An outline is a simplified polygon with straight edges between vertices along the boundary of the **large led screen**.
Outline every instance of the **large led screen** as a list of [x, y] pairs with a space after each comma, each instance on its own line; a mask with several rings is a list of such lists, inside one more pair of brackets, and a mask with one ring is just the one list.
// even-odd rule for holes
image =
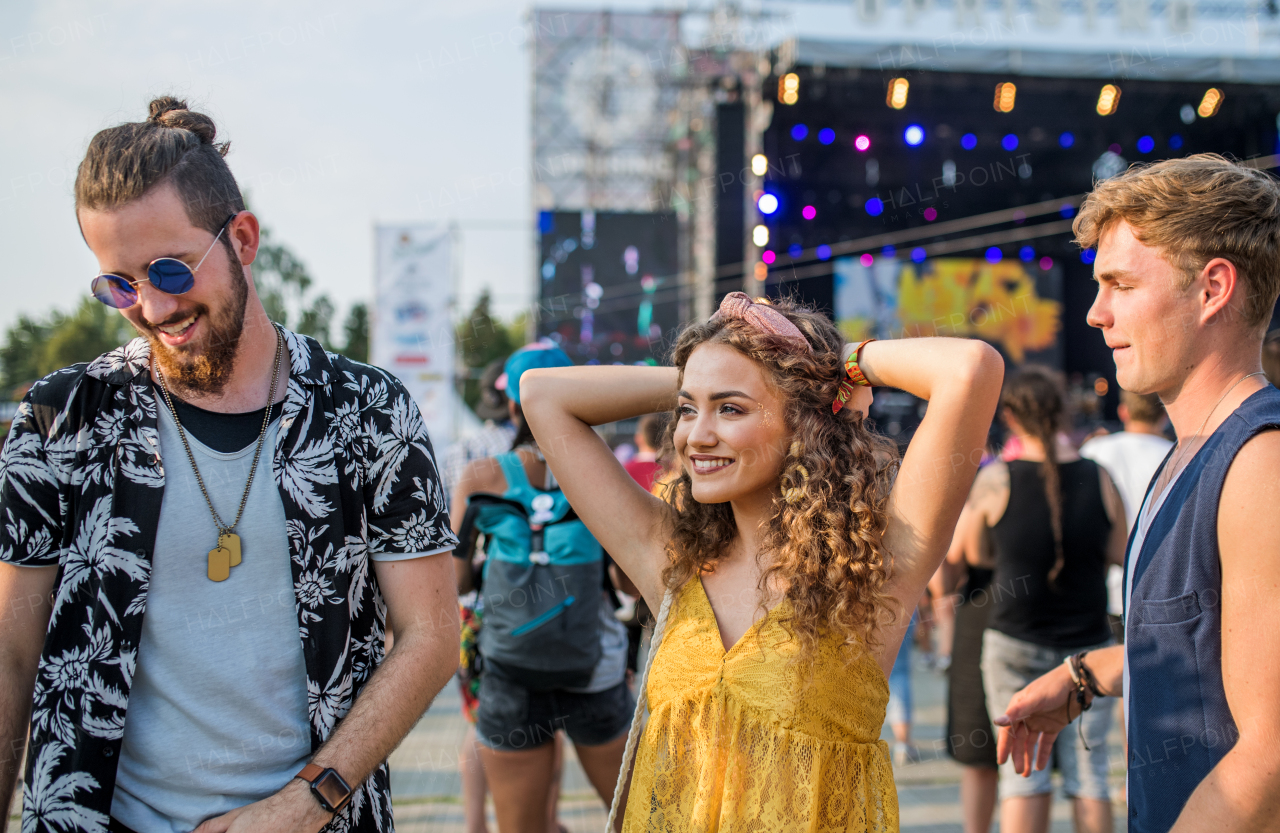
[[576, 362], [609, 364], [662, 363], [678, 322], [679, 292], [677, 253], [677, 223], [675, 213], [610, 212], [596, 211], [570, 212], [543, 212], [539, 219], [539, 335], [557, 341]]

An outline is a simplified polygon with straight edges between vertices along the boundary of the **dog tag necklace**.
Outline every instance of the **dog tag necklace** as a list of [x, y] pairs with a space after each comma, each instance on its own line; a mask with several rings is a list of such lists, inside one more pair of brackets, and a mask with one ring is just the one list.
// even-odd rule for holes
[[207, 576], [211, 581], [220, 582], [229, 578], [231, 568], [241, 563], [241, 540], [234, 530], [241, 517], [247, 501], [267, 432], [274, 400], [282, 353], [282, 338], [278, 330], [272, 325], [277, 337], [268, 401], [247, 482], [234, 520], [226, 526], [213, 505], [164, 380], [163, 374], [157, 363], [156, 370], [159, 386], [168, 405], [192, 468], [218, 531], [217, 545], [208, 554]]

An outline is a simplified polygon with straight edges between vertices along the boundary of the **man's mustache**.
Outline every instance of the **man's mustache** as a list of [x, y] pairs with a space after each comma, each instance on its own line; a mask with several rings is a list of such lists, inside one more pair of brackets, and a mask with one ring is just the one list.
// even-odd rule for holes
[[193, 315], [203, 316], [207, 316], [208, 312], [207, 306], [200, 304], [188, 310], [178, 312], [157, 323], [153, 323], [149, 321], [144, 317], [139, 315], [138, 326], [151, 331], [157, 330], [161, 327], [173, 325], [185, 320]]

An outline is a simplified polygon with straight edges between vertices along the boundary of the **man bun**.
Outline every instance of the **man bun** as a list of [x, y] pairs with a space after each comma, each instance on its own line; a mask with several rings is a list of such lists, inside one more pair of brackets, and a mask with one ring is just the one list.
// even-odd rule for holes
[[202, 144], [213, 145], [220, 154], [225, 156], [229, 148], [229, 143], [214, 144], [217, 132], [216, 126], [212, 119], [202, 113], [189, 110], [186, 102], [171, 96], [162, 96], [151, 101], [149, 105], [149, 115], [146, 121], [166, 128], [186, 130], [196, 135]]
[[144, 196], [151, 189], [165, 183], [176, 187], [192, 224], [216, 234], [229, 216], [245, 209], [243, 196], [224, 158], [229, 143], [214, 143], [218, 132], [211, 117], [188, 109], [187, 102], [173, 96], [160, 96], [150, 102], [145, 121], [125, 123], [99, 131], [91, 140], [77, 171], [75, 186], [75, 210], [114, 210]]

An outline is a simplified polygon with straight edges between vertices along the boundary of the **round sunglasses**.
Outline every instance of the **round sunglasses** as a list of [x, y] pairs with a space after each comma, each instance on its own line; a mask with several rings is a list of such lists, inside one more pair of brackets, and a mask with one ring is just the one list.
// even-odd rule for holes
[[[233, 213], [227, 218], [219, 229], [211, 246], [194, 269], [182, 261], [171, 257], [158, 258], [150, 263], [147, 270], [148, 278], [153, 287], [164, 293], [172, 295], [184, 294], [194, 287], [195, 273], [203, 264], [217, 243], [228, 224], [237, 215]], [[127, 309], [139, 301], [137, 286], [142, 280], [135, 282], [114, 274], [101, 274], [91, 280], [91, 291], [94, 297], [105, 305], [118, 309]]]

